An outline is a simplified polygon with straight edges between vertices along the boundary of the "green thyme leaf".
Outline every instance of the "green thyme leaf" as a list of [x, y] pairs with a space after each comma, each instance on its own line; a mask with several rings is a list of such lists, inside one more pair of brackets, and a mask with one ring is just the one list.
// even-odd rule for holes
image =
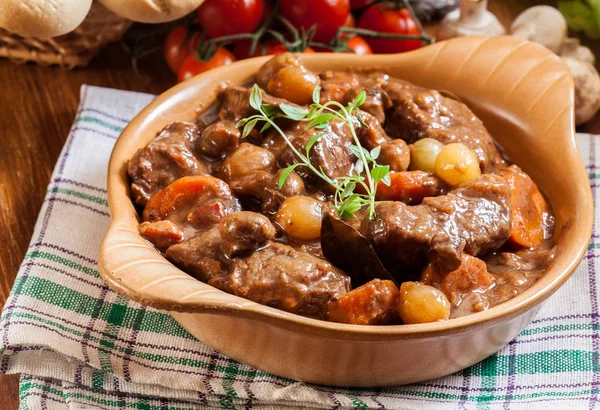
[[367, 150], [364, 147], [355, 145], [351, 145], [349, 148], [352, 153], [358, 158], [359, 158], [363, 155], [365, 156], [367, 160], [371, 160], [371, 153]]
[[278, 180], [278, 185], [279, 189], [283, 189], [282, 188], [285, 183], [291, 172], [293, 172], [295, 168], [301, 165], [302, 164], [297, 163], [292, 165], [285, 168], [281, 173]]
[[304, 108], [296, 106], [285, 104], [280, 104], [279, 108], [280, 108], [283, 113], [290, 119], [297, 121], [303, 120], [308, 114], [308, 110]]
[[381, 146], [378, 146], [374, 148], [370, 151], [370, 156], [372, 160], [376, 160], [379, 156], [381, 151]]
[[265, 114], [267, 117], [271, 117], [279, 113], [279, 109], [275, 106], [274, 106], [267, 104], [262, 104], [261, 106], [262, 110]]
[[363, 172], [364, 168], [364, 164], [362, 160], [360, 159], [358, 159], [355, 165], [355, 169], [357, 173], [357, 174], [361, 174]]
[[244, 126], [242, 134], [242, 138], [246, 138], [253, 129], [258, 121], [258, 119], [253, 119], [249, 121], [244, 125]]
[[345, 183], [344, 189], [341, 196], [343, 200], [349, 196], [353, 193], [356, 188], [356, 182], [352, 181], [351, 181], [346, 184]]
[[366, 98], [366, 91], [363, 90], [362, 92], [355, 97], [352, 104], [356, 107], [360, 106], [361, 105], [365, 102]]
[[356, 117], [361, 125], [366, 128], [369, 128], [367, 124], [364, 121], [361, 114], [360, 115], [360, 110], [356, 110], [356, 114], [355, 112]]
[[381, 166], [383, 165], [375, 165], [371, 171], [371, 175], [376, 184], [379, 181], [384, 179], [388, 174], [389, 176], [389, 165]]
[[313, 91], [312, 99], [315, 104], [319, 104], [320, 100], [320, 86], [317, 86]]
[[360, 195], [356, 194], [352, 194], [346, 198], [340, 205], [338, 209], [338, 215], [342, 218], [354, 218], [357, 211], [362, 207], [362, 203]]
[[260, 130], [261, 135], [263, 133], [271, 127], [271, 124], [269, 122], [265, 122]]
[[254, 83], [250, 97], [250, 101], [249, 102], [251, 107], [257, 110], [261, 110], [262, 100], [262, 94], [260, 89], [258, 85]]
[[381, 183], [382, 181], [386, 186], [390, 186], [391, 184], [391, 180], [390, 173], [388, 173], [385, 177], [381, 179]]
[[308, 123], [306, 127], [310, 128], [323, 125], [328, 126], [328, 122], [331, 120], [336, 119], [336, 115], [329, 113], [325, 113], [319, 115], [315, 117]]

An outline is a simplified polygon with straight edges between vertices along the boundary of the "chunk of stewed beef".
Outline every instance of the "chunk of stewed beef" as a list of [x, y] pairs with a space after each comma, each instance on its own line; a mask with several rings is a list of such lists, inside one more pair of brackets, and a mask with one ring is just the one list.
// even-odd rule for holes
[[393, 106], [388, 112], [385, 129], [392, 138], [400, 138], [410, 143], [423, 138], [433, 138], [445, 144], [456, 142], [461, 142], [475, 151], [479, 158], [481, 169], [485, 172], [491, 172], [504, 162], [492, 139], [483, 124], [467, 106], [460, 101], [444, 96], [437, 91], [423, 88], [401, 80], [393, 79], [382, 86], [391, 99]]
[[[241, 120], [257, 113], [255, 109], [250, 106], [250, 99], [252, 88], [250, 88], [239, 86], [231, 86], [222, 91], [221, 96], [221, 107], [218, 114], [219, 120], [228, 120], [236, 123]], [[279, 107], [282, 103], [294, 106], [296, 105], [284, 99], [275, 97], [263, 91], [262, 92], [262, 103], [277, 107]]]
[[378, 120], [382, 125], [386, 120], [385, 112], [393, 106], [391, 100], [385, 91], [381, 87], [367, 88], [360, 86], [349, 89], [344, 95], [342, 103], [347, 104], [351, 102], [362, 92], [365, 91], [366, 97], [364, 102], [360, 107], [360, 109], [370, 114]]
[[482, 255], [498, 248], [507, 240], [510, 233], [510, 190], [503, 178], [493, 175], [485, 175], [477, 180], [465, 183], [446, 195], [425, 198], [421, 205], [410, 206], [400, 202], [383, 202], [376, 207], [377, 216], [369, 226], [371, 240], [382, 261], [391, 269], [406, 268], [421, 269], [429, 259], [440, 271], [448, 272], [458, 268], [463, 252], [473, 256]]
[[164, 128], [153, 141], [145, 147], [138, 150], [128, 163], [128, 173], [132, 180], [131, 189], [135, 204], [143, 207], [153, 195], [177, 179], [184, 176], [208, 174], [208, 168], [205, 163], [194, 156], [191, 148], [199, 136], [199, 130], [195, 124], [182, 122], [176, 122]]
[[200, 280], [220, 289], [232, 292], [229, 277], [230, 268], [234, 258], [254, 251], [268, 245], [275, 234], [275, 228], [265, 216], [252, 212], [243, 211], [233, 213], [222, 219], [219, 224], [197, 236], [182, 243], [170, 246], [164, 255], [177, 266]]
[[[353, 170], [355, 158], [350, 150], [353, 140], [347, 124], [339, 120], [331, 120], [327, 129], [295, 127], [287, 134], [293, 145], [299, 152], [305, 152], [307, 143], [317, 134], [324, 133], [311, 148], [309, 158], [313, 166], [317, 169], [321, 169], [325, 175], [332, 179], [350, 175]], [[326, 188], [327, 184], [306, 167], [298, 167], [294, 170], [305, 180]], [[292, 149], [288, 146], [282, 150], [278, 160], [280, 166], [285, 167], [293, 164], [299, 161]]]
[[278, 308], [290, 312], [318, 318], [326, 318], [328, 304], [343, 297], [350, 290], [350, 278], [326, 261], [286, 245], [272, 242], [268, 247], [257, 251], [245, 258], [235, 259], [231, 273], [231, 284], [235, 294], [262, 304]]

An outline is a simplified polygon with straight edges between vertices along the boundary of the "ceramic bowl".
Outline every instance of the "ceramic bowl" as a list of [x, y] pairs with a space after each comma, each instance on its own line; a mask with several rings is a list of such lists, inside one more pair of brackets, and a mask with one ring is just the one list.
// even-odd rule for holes
[[99, 267], [104, 280], [116, 291], [143, 304], [169, 311], [180, 324], [201, 341], [239, 361], [280, 376], [320, 384], [340, 386], [380, 386], [406, 384], [444, 376], [477, 363], [502, 348], [530, 322], [542, 303], [569, 278], [586, 251], [592, 230], [593, 207], [589, 182], [574, 142], [573, 85], [568, 69], [559, 58], [541, 46], [509, 37], [483, 38], [468, 37], [443, 42], [409, 53], [394, 55], [311, 54], [302, 56], [305, 66], [317, 72], [328, 70], [380, 70], [425, 87], [450, 91], [466, 102], [481, 119], [509, 158], [530, 174], [547, 196], [555, 212], [557, 257], [546, 273], [528, 290], [511, 300], [486, 311], [447, 321], [428, 324], [387, 326], [364, 326], [333, 323], [307, 318], [262, 305], [218, 290], [193, 278], [170, 263], [138, 234], [138, 216], [129, 196], [127, 162], [138, 149], [146, 145], [166, 125], [175, 121], [192, 121], [215, 102], [218, 87], [223, 82], [234, 84], [248, 83], [268, 57], [246, 60], [202, 74], [167, 91], [145, 108], [125, 129], [114, 147], [108, 170], [108, 192], [112, 222], [100, 249]]

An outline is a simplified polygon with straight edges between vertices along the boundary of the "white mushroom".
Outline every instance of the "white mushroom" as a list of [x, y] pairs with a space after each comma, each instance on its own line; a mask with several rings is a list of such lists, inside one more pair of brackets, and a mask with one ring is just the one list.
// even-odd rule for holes
[[560, 48], [559, 55], [562, 57], [569, 57], [584, 62], [586, 62], [592, 65], [595, 65], [595, 57], [592, 51], [588, 47], [580, 45], [580, 40], [577, 38], [567, 38]]
[[567, 36], [567, 23], [560, 11], [553, 7], [549, 6], [535, 6], [524, 10], [514, 21], [510, 29], [510, 34], [515, 37], [536, 42], [543, 45], [558, 54], [563, 43]]
[[497, 36], [505, 34], [505, 29], [495, 16], [487, 10], [487, 0], [460, 0], [460, 8], [447, 14], [439, 25], [436, 38], [442, 40], [464, 36]]
[[577, 60], [569, 57], [564, 57], [563, 60], [570, 69], [575, 85], [575, 110], [576, 124], [579, 125], [591, 120], [600, 108], [600, 77], [594, 66], [586, 62]]

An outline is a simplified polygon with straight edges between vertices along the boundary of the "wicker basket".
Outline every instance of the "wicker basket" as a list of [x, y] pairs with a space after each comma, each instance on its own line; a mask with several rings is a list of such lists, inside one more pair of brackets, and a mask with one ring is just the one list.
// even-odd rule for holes
[[18, 63], [33, 61], [41, 65], [51, 65], [56, 64], [70, 68], [87, 65], [101, 47], [110, 42], [119, 40], [130, 26], [132, 22], [108, 10], [99, 3], [94, 2], [89, 13], [80, 26], [68, 34], [50, 39], [39, 39], [31, 37], [25, 37], [12, 33], [0, 28], [0, 57], [6, 57]]

